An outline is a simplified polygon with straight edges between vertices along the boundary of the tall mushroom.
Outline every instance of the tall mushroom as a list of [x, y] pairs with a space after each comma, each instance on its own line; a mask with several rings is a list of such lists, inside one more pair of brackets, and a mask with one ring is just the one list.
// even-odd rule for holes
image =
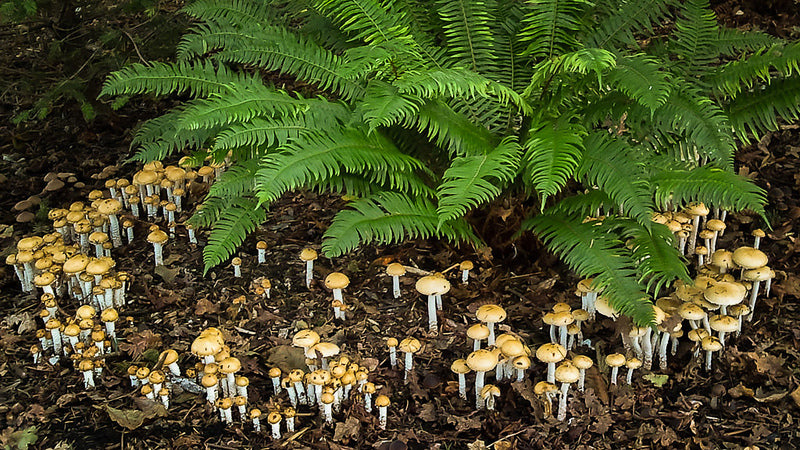
[[431, 275], [427, 275], [419, 279], [416, 284], [416, 288], [419, 293], [427, 297], [428, 325], [429, 331], [435, 333], [438, 327], [436, 298], [441, 295], [449, 291], [450, 287], [450, 283], [443, 277]]
[[451, 371], [458, 376], [459, 390], [459, 395], [463, 400], [467, 400], [466, 387], [466, 374], [470, 372], [470, 368], [467, 364], [465, 359], [456, 359], [451, 365]]
[[578, 387], [577, 385], [579, 391], [584, 391], [585, 386], [585, 371], [593, 366], [593, 362], [591, 358], [587, 356], [583, 355], [575, 355], [572, 361], [573, 365], [578, 368], [579, 372]]
[[338, 307], [334, 307], [334, 319], [338, 319], [345, 320], [345, 314], [343, 308], [345, 304], [342, 293], [342, 290], [349, 285], [349, 279], [345, 274], [338, 272], [331, 272], [325, 279], [325, 285], [327, 288], [332, 290], [334, 302], [338, 300], [342, 305]]
[[746, 289], [742, 284], [734, 282], [718, 282], [706, 288], [704, 292], [704, 298], [709, 302], [720, 307], [720, 309], [723, 315], [727, 315], [727, 307], [741, 302], [744, 298], [746, 293]]
[[688, 254], [690, 257], [693, 253], [696, 245], [696, 240], [699, 229], [701, 217], [706, 217], [709, 212], [709, 208], [702, 203], [692, 203], [686, 209], [686, 213], [690, 215], [692, 219], [692, 224], [691, 231], [688, 242]]
[[625, 365], [626, 360], [625, 356], [619, 353], [614, 353], [606, 356], [606, 363], [611, 369], [610, 381], [612, 385], [617, 385], [617, 377], [619, 368]]
[[489, 335], [487, 339], [487, 345], [491, 346], [495, 344], [495, 335], [494, 324], [504, 321], [507, 316], [506, 311], [498, 305], [492, 304], [487, 304], [479, 307], [476, 312], [476, 318], [480, 321], [486, 324], [489, 329]]
[[721, 350], [723, 346], [719, 339], [715, 337], [711, 336], [706, 336], [701, 340], [702, 349], [706, 352], [705, 365], [706, 372], [711, 370], [712, 356], [713, 353]]
[[413, 337], [408, 337], [399, 342], [398, 349], [402, 352], [404, 352], [404, 380], [406, 380], [413, 367], [413, 354], [417, 352], [421, 349], [421, 344], [419, 340]]
[[391, 403], [389, 397], [385, 395], [379, 395], [375, 400], [375, 405], [378, 409], [379, 413], [379, 426], [381, 430], [385, 430], [387, 425], [388, 407]]
[[400, 283], [400, 277], [405, 275], [406, 271], [405, 267], [399, 263], [390, 263], [386, 268], [386, 274], [392, 278], [392, 286], [393, 298], [397, 299], [401, 296]]
[[484, 386], [485, 373], [493, 369], [497, 363], [497, 357], [490, 351], [483, 349], [472, 352], [469, 354], [466, 360], [468, 367], [476, 373], [475, 385], [476, 403], [476, 409], [481, 410], [483, 407], [483, 400], [480, 394]]
[[149, 243], [153, 244], [154, 248], [155, 265], [158, 266], [163, 265], [163, 245], [168, 241], [168, 236], [163, 230], [157, 229], [148, 234], [147, 239]]
[[748, 315], [748, 320], [751, 320], [756, 303], [761, 282], [769, 281], [774, 275], [773, 271], [767, 266], [745, 270], [742, 274], [742, 278], [743, 280], [752, 282], [752, 287], [750, 291], [749, 305], [750, 311]]
[[307, 288], [310, 288], [310, 285], [313, 278], [313, 270], [314, 260], [316, 260], [318, 256], [316, 250], [309, 248], [305, 248], [301, 251], [300, 258], [305, 264], [306, 268], [306, 272], [305, 283]]
[[555, 383], [555, 364], [563, 360], [566, 356], [566, 349], [561, 345], [554, 343], [546, 343], [539, 347], [536, 352], [536, 358], [542, 362], [547, 364], [548, 367], [547, 372], [547, 383]]
[[737, 331], [738, 327], [738, 320], [731, 316], [727, 315], [715, 315], [710, 318], [709, 322], [711, 329], [719, 333], [719, 342], [724, 348], [725, 342], [725, 333], [733, 333]]
[[568, 361], [567, 361], [558, 366], [555, 372], [555, 380], [562, 383], [557, 416], [558, 420], [563, 421], [566, 417], [566, 408], [569, 385], [579, 380], [580, 372], [578, 368], [573, 365]]
[[462, 274], [461, 280], [463, 284], [467, 284], [469, 277], [469, 272], [474, 269], [474, 264], [470, 260], [465, 260], [460, 263], [459, 268]]

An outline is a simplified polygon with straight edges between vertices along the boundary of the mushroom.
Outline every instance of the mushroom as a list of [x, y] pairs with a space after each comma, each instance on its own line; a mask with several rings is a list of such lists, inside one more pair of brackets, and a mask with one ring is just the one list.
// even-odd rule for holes
[[558, 312], [554, 312], [552, 318], [552, 325], [558, 327], [559, 331], [559, 344], [563, 347], [567, 348], [567, 344], [568, 336], [567, 327], [575, 321], [570, 311], [560, 311]]
[[497, 357], [490, 351], [484, 349], [480, 349], [469, 354], [466, 360], [468, 367], [476, 373], [475, 385], [476, 401], [476, 409], [480, 410], [483, 406], [483, 400], [480, 394], [481, 394], [484, 384], [485, 373], [493, 369], [497, 364]]
[[626, 360], [625, 364], [628, 369], [626, 380], [626, 382], [628, 385], [632, 384], [632, 376], [634, 371], [642, 366], [642, 361], [637, 358], [633, 357]]
[[487, 339], [487, 345], [490, 346], [495, 345], [495, 339], [494, 324], [501, 322], [506, 319], [507, 315], [505, 310], [500, 306], [493, 304], [487, 304], [479, 307], [476, 312], [476, 318], [480, 321], [486, 324], [489, 329], [489, 335]]
[[318, 352], [320, 354], [321, 362], [321, 366], [323, 370], [328, 370], [328, 358], [338, 355], [340, 351], [339, 347], [335, 344], [327, 342], [320, 342], [316, 344], [311, 348], [311, 350], [315, 356]]
[[539, 347], [536, 352], [536, 358], [547, 364], [548, 368], [547, 373], [547, 383], [555, 383], [555, 364], [563, 360], [566, 356], [566, 349], [559, 344], [553, 343], [546, 343]]
[[[334, 401], [334, 395], [330, 392], [323, 392], [320, 397], [320, 400], [323, 406], [323, 415], [325, 422], [329, 424], [333, 422], [332, 411], [332, 404]], [[380, 395], [376, 401], [376, 405], [377, 407], [377, 402], [381, 397]]]
[[94, 376], [94, 362], [90, 359], [82, 359], [79, 364], [78, 369], [82, 372], [84, 379], [85, 390], [94, 389], [95, 387]]
[[750, 314], [751, 310], [746, 303], [740, 303], [732, 306], [728, 308], [728, 313], [737, 320], [737, 328], [735, 335], [737, 338], [741, 331], [743, 323], [743, 318], [749, 314]]
[[541, 398], [543, 398], [543, 416], [546, 418], [552, 416], [552, 400], [559, 390], [555, 384], [544, 381], [539, 381], [534, 387], [534, 393]]
[[140, 389], [140, 393], [150, 400], [155, 400], [155, 395], [152, 386], [148, 385], [143, 385]]
[[474, 265], [470, 260], [465, 260], [460, 263], [459, 267], [461, 271], [462, 275], [461, 279], [463, 284], [468, 284], [469, 272], [474, 269]]
[[403, 352], [404, 352], [405, 356], [404, 365], [404, 380], [407, 380], [413, 366], [413, 354], [417, 352], [421, 349], [421, 344], [419, 340], [413, 337], [408, 337], [399, 342], [398, 349]]
[[262, 264], [266, 262], [266, 254], [267, 244], [264, 240], [259, 240], [256, 245], [257, 253], [257, 260], [259, 264]]
[[30, 348], [30, 352], [33, 362], [33, 364], [37, 365], [41, 362], [42, 350], [39, 344], [33, 344]]
[[392, 277], [392, 283], [393, 287], [392, 292], [395, 299], [399, 298], [401, 294], [399, 277], [405, 275], [406, 271], [405, 267], [399, 263], [390, 263], [386, 268], [386, 274]]
[[310, 285], [313, 278], [313, 265], [318, 256], [316, 250], [309, 248], [304, 248], [301, 252], [300, 259], [305, 262], [306, 268], [306, 272], [305, 283], [307, 288], [310, 288]]
[[708, 249], [707, 247], [703, 246], [696, 246], [694, 252], [697, 256], [697, 263], [698, 267], [702, 267], [704, 264], [704, 260], [705, 256], [709, 254]]
[[576, 338], [576, 346], [582, 345], [583, 339], [582, 327], [582, 323], [589, 320], [590, 316], [589, 312], [584, 309], [576, 309], [571, 312], [574, 322], [578, 329], [578, 332]]
[[710, 318], [709, 322], [711, 329], [719, 333], [719, 342], [724, 348], [725, 342], [725, 334], [736, 332], [739, 324], [738, 320], [731, 316], [727, 315], [715, 315]]
[[704, 293], [703, 293], [705, 300], [715, 305], [718, 305], [723, 315], [727, 314], [727, 306], [733, 305], [741, 302], [745, 298], [746, 290], [742, 284], [734, 282], [718, 282], [705, 289]]
[[296, 347], [300, 347], [304, 349], [304, 355], [308, 358], [315, 357], [315, 353], [310, 349], [315, 345], [320, 342], [320, 337], [318, 333], [310, 329], [299, 330], [292, 338], [292, 345]]
[[754, 241], [753, 248], [758, 249], [760, 244], [760, 240], [766, 236], [765, 232], [761, 229], [760, 228], [752, 231], [752, 236], [754, 237]]
[[259, 432], [261, 431], [260, 420], [262, 413], [259, 409], [253, 407], [250, 411], [249, 416], [251, 421], [253, 425], [253, 428], [255, 432]]
[[97, 211], [105, 216], [107, 216], [109, 220], [111, 239], [114, 247], [118, 247], [122, 246], [122, 240], [120, 231], [120, 227], [118, 215], [122, 209], [122, 203], [115, 198], [110, 198], [102, 201], [97, 205]]
[[625, 365], [626, 360], [625, 356], [619, 353], [614, 353], [606, 356], [605, 360], [607, 365], [611, 368], [611, 373], [610, 378], [612, 386], [617, 384], [617, 376], [619, 368]]
[[245, 421], [246, 415], [247, 398], [242, 396], [234, 396], [233, 401], [234, 405], [237, 406], [238, 413], [241, 419]]
[[365, 409], [368, 413], [372, 411], [372, 396], [376, 391], [375, 385], [371, 382], [366, 382], [363, 388], [364, 401], [364, 405]]
[[768, 281], [772, 279], [774, 275], [772, 270], [767, 266], [746, 270], [742, 272], [742, 279], [753, 283], [750, 293], [749, 304], [750, 311], [748, 317], [748, 321], [752, 319], [752, 316], [757, 300], [758, 293], [761, 282]]
[[53, 351], [54, 355], [50, 360], [52, 364], [55, 364], [60, 358], [62, 351], [62, 339], [60, 329], [61, 324], [59, 320], [53, 317], [45, 322], [45, 328], [50, 332], [51, 338], [53, 345]]
[[231, 261], [231, 264], [234, 270], [234, 276], [238, 278], [242, 277], [241, 270], [241, 266], [242, 262], [241, 258], [237, 257], [233, 257]]
[[163, 265], [163, 255], [162, 251], [163, 245], [168, 241], [168, 235], [160, 229], [158, 229], [149, 233], [146, 240], [154, 245], [155, 264], [156, 266]]
[[379, 413], [379, 426], [381, 430], [385, 430], [387, 425], [388, 407], [391, 403], [389, 398], [385, 395], [379, 395], [375, 400], [375, 405], [378, 409]]
[[689, 256], [692, 255], [696, 245], [696, 240], [699, 229], [701, 217], [706, 217], [710, 210], [702, 203], [693, 203], [688, 206], [685, 211], [691, 216], [692, 222], [691, 233], [689, 237], [688, 244]]
[[531, 362], [529, 356], [523, 354], [515, 357], [510, 361], [512, 365], [516, 371], [516, 382], [522, 382], [524, 378], [525, 371], [530, 368]]
[[693, 356], [696, 357], [698, 356], [701, 348], [702, 341], [705, 337], [710, 336], [710, 332], [703, 328], [698, 328], [692, 330], [687, 333], [687, 336], [690, 341], [694, 342], [694, 349]]
[[349, 285], [349, 279], [345, 274], [338, 272], [331, 272], [325, 279], [325, 286], [333, 291], [333, 300], [341, 302], [341, 307], [334, 307], [334, 319], [338, 319], [345, 320], [345, 315], [342, 308], [345, 303], [343, 299], [342, 290]]
[[223, 392], [225, 392], [227, 396], [232, 396], [236, 392], [235, 373], [241, 369], [241, 363], [236, 357], [228, 357], [219, 362], [219, 372], [226, 376], [226, 383], [223, 384]]
[[286, 407], [283, 413], [284, 419], [286, 426], [288, 432], [293, 433], [295, 432], [295, 422], [296, 410], [291, 407]]
[[430, 332], [436, 332], [438, 327], [437, 314], [436, 315], [437, 307], [436, 302], [437, 296], [448, 292], [450, 288], [450, 283], [442, 277], [432, 275], [428, 275], [419, 279], [416, 283], [416, 289], [421, 294], [427, 296], [428, 326]]
[[248, 389], [250, 381], [248, 377], [244, 376], [235, 376], [236, 395], [247, 399], [249, 398], [248, 393]]
[[473, 325], [468, 328], [466, 333], [468, 338], [473, 339], [473, 352], [481, 348], [481, 341], [488, 338], [489, 334], [489, 328], [482, 323], [478, 323]]
[[158, 370], [152, 370], [148, 376], [148, 382], [152, 385], [154, 393], [157, 393], [162, 387], [165, 380], [165, 375], [162, 371]]
[[720, 249], [715, 251], [711, 256], [710, 260], [712, 265], [717, 268], [720, 274], [725, 274], [729, 270], [735, 268], [736, 266], [733, 260], [733, 253], [729, 251]]
[[742, 274], [745, 270], [754, 269], [768, 265], [768, 258], [766, 254], [759, 250], [754, 248], [745, 246], [737, 249], [733, 252], [733, 260], [742, 270]]
[[705, 336], [701, 342], [702, 348], [706, 353], [705, 366], [706, 372], [711, 370], [712, 355], [713, 353], [721, 350], [723, 346], [719, 339], [715, 337], [711, 336]]
[[233, 405], [233, 399], [228, 397], [217, 400], [217, 405], [219, 409], [224, 422], [230, 425], [233, 421], [231, 409]]
[[555, 371], [555, 380], [562, 383], [557, 416], [558, 420], [563, 421], [566, 417], [566, 411], [567, 397], [570, 384], [571, 384], [579, 380], [580, 373], [579, 369], [567, 361], [561, 364]]
[[725, 230], [726, 226], [723, 220], [715, 219], [711, 219], [706, 222], [706, 228], [714, 232], [713, 238], [711, 242], [711, 247], [709, 247], [709, 254], [713, 253], [716, 249], [716, 243], [718, 238]]
[[578, 390], [582, 392], [585, 388], [585, 371], [592, 367], [593, 363], [592, 359], [587, 356], [583, 355], [577, 355], [573, 357], [572, 363], [579, 371], [578, 386]]
[[467, 400], [466, 387], [466, 375], [471, 370], [467, 364], [465, 359], [456, 359], [451, 365], [451, 371], [458, 375], [459, 391], [459, 395], [463, 400]]
[[282, 373], [281, 374], [281, 369], [277, 367], [274, 367], [269, 370], [268, 375], [272, 382], [274, 395], [277, 396], [280, 392], [281, 387], [280, 386], [281, 377]]
[[548, 312], [543, 315], [542, 320], [544, 324], [549, 326], [549, 335], [551, 343], [557, 343], [558, 339], [556, 333], [556, 327], [554, 323], [554, 312]]
[[500, 396], [500, 389], [496, 386], [492, 384], [486, 384], [480, 392], [480, 396], [485, 403], [487, 410], [494, 411], [495, 407], [496, 398]]
[[396, 352], [396, 348], [398, 345], [398, 341], [395, 337], [387, 338], [386, 343], [389, 353], [390, 366], [395, 370], [397, 363]]
[[304, 387], [303, 383], [304, 379], [304, 372], [300, 369], [294, 369], [289, 372], [288, 377], [294, 389], [295, 393], [297, 397], [297, 403], [301, 405], [308, 404], [307, 398]]
[[185, 225], [186, 231], [187, 229], [189, 243], [197, 245], [199, 243], [198, 242], [196, 238], [195, 230], [192, 224], [186, 223]]

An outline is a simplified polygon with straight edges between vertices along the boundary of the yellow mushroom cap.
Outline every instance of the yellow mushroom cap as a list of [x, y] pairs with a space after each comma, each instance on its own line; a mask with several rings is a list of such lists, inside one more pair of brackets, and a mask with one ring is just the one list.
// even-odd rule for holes
[[708, 287], [704, 292], [704, 297], [707, 301], [716, 305], [727, 306], [742, 302], [746, 294], [746, 289], [742, 284], [734, 282], [720, 282]]
[[555, 393], [558, 389], [556, 385], [552, 383], [545, 381], [539, 381], [534, 387], [534, 393], [537, 395], [542, 395], [546, 393]]
[[486, 325], [482, 323], [478, 323], [473, 325], [468, 328], [466, 333], [468, 338], [475, 340], [480, 340], [487, 339], [490, 333], [489, 329]]
[[282, 373], [281, 369], [277, 367], [274, 367], [269, 370], [268, 375], [270, 378], [274, 378], [281, 377]]
[[427, 275], [418, 280], [415, 285], [416, 289], [420, 294], [428, 296], [433, 295], [441, 295], [449, 292], [451, 285], [444, 277], [432, 275]]
[[396, 338], [392, 337], [388, 338], [387, 337], [386, 343], [387, 347], [391, 348], [393, 347], [397, 347], [398, 345], [398, 341]]
[[620, 367], [624, 365], [626, 361], [625, 356], [619, 353], [614, 353], [606, 356], [606, 364], [611, 367]]
[[163, 364], [165, 365], [169, 365], [177, 361], [179, 356], [177, 352], [173, 349], [167, 349], [161, 353], [160, 357], [163, 358]]
[[[328, 392], [325, 392], [321, 395], [320, 400], [325, 404], [329, 404], [333, 403], [334, 399], [334, 397], [332, 393]], [[378, 406], [377, 401], [376, 402], [376, 406]]]
[[349, 284], [349, 278], [344, 274], [340, 272], [331, 272], [325, 279], [325, 286], [330, 289], [342, 289], [346, 288]]
[[305, 248], [301, 251], [300, 255], [300, 259], [304, 261], [311, 261], [316, 260], [318, 256], [316, 251], [313, 249], [309, 248]]
[[545, 363], [555, 363], [563, 360], [566, 356], [566, 349], [559, 344], [553, 343], [546, 343], [537, 348], [536, 354], [536, 358]]
[[567, 383], [573, 383], [579, 380], [580, 373], [579, 369], [569, 362], [568, 361], [561, 364], [556, 368], [555, 373], [555, 378], [558, 382]]
[[577, 355], [573, 357], [572, 363], [579, 369], [587, 370], [593, 366], [593, 362], [591, 358], [587, 356], [583, 355]]
[[701, 341], [702, 348], [706, 351], [718, 351], [722, 349], [722, 345], [719, 339], [715, 337], [711, 336], [705, 336]]
[[378, 407], [385, 407], [389, 406], [391, 402], [390, 401], [389, 397], [385, 395], [379, 395], [375, 400], [375, 406]]
[[162, 244], [166, 243], [168, 239], [168, 235], [162, 230], [158, 229], [153, 231], [149, 233], [146, 240], [150, 243], [158, 244]]
[[319, 334], [314, 331], [310, 329], [306, 329], [300, 331], [294, 335], [292, 342], [293, 346], [306, 348], [310, 348], [319, 342], [320, 338]]
[[479, 307], [476, 312], [476, 318], [480, 321], [486, 323], [494, 323], [501, 322], [506, 319], [506, 312], [503, 308], [498, 305], [492, 304], [487, 304]]
[[480, 394], [482, 399], [487, 399], [491, 396], [498, 397], [500, 396], [500, 389], [496, 386], [492, 384], [486, 384], [481, 390]]
[[455, 359], [451, 365], [451, 371], [457, 374], [466, 374], [471, 370], [467, 364], [465, 359]]
[[421, 349], [421, 344], [419, 340], [413, 337], [407, 337], [400, 342], [398, 346], [399, 350], [406, 353], [415, 353]]
[[386, 271], [387, 275], [392, 276], [401, 276], [405, 275], [406, 271], [405, 267], [399, 263], [391, 263], [386, 267]]
[[249, 413], [250, 418], [253, 419], [260, 419], [260, 418], [262, 415], [262, 413], [260, 409], [256, 408], [252, 408]]
[[768, 264], [768, 258], [765, 253], [757, 249], [750, 247], [740, 247], [733, 252], [733, 261], [738, 265], [746, 269], [752, 269], [764, 266]]
[[474, 266], [473, 262], [468, 260], [466, 260], [461, 262], [459, 266], [460, 270], [473, 270]]
[[498, 360], [495, 354], [485, 349], [480, 349], [469, 354], [466, 360], [466, 363], [471, 370], [478, 372], [485, 372], [493, 369], [497, 364]]

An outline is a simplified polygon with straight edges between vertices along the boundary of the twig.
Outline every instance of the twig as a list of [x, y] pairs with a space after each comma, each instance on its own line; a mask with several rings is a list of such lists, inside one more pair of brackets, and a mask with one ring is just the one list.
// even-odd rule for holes
[[128, 37], [132, 44], [134, 48], [134, 49], [142, 63], [147, 66], [151, 66], [150, 65], [143, 57], [139, 49], [132, 36], [125, 30], [123, 30], [123, 33]]
[[523, 429], [516, 432], [501, 438], [487, 446], [487, 448], [489, 448], [494, 447], [497, 443], [520, 434], [525, 431], [527, 429]]

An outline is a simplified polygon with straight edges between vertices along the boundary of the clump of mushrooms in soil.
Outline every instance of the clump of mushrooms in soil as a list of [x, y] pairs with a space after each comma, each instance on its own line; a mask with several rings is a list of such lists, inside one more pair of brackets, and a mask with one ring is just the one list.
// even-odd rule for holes
[[[187, 193], [219, 176], [226, 164], [213, 164], [193, 170], [187, 157], [176, 166], [165, 167], [158, 160], [147, 164], [132, 179], [106, 180], [105, 189], [89, 193], [90, 204], [76, 202], [63, 209], [50, 209], [54, 232], [23, 238], [5, 262], [13, 267], [24, 293], [42, 292], [41, 328], [36, 334], [40, 342], [29, 349], [35, 364], [57, 364], [63, 358], [71, 359], [82, 374], [86, 389], [92, 389], [103, 372], [105, 356], [117, 347], [116, 324], [127, 303], [125, 293], [132, 279], [116, 268], [110, 250], [133, 242], [139, 221], [161, 222], [170, 233], [153, 224], [145, 238], [152, 245], [155, 265], [162, 265], [164, 246], [176, 237], [177, 219], [187, 206]], [[222, 331], [212, 327], [201, 332], [190, 348], [198, 363], [182, 371], [178, 362], [189, 360], [172, 349], [164, 350], [153, 367], [129, 364], [127, 374], [133, 389], [168, 408], [171, 390], [178, 386], [184, 391], [203, 394], [225, 424], [233, 423], [233, 409], [241, 422], [250, 422], [254, 431], [261, 431], [261, 420], [266, 418], [272, 438], [281, 438], [281, 427], [294, 433], [298, 409], [318, 410], [322, 424], [331, 424], [345, 402], [359, 402], [367, 412], [376, 411], [378, 428], [387, 428], [390, 398], [381, 392], [383, 387], [369, 381], [371, 371], [358, 363], [360, 355], [344, 356], [336, 345], [324, 341], [311, 329], [300, 330], [293, 338], [293, 345], [303, 348], [307, 366], [286, 371], [274, 366], [268, 371], [272, 382], [271, 401], [266, 413], [248, 403], [248, 378], [240, 373], [242, 366], [225, 342]], [[631, 325], [621, 334], [623, 351], [606, 355], [602, 363], [610, 369], [609, 384], [617, 385], [619, 368], [627, 369], [626, 384], [632, 384], [635, 369], [651, 370], [655, 358], [663, 371], [685, 333], [703, 359], [705, 370], [711, 370], [712, 354], [723, 350], [728, 336], [739, 334], [744, 320], [751, 320], [762, 288], [766, 297], [775, 274], [767, 265], [767, 256], [758, 249], [765, 232], [754, 229], [752, 246], [728, 250], [717, 248], [718, 239], [725, 231], [724, 212], [716, 211], [713, 219], [704, 204], [693, 204], [681, 212], [656, 213], [652, 221], [668, 226], [675, 235], [675, 246], [688, 257], [696, 256], [697, 276], [692, 284], [675, 283], [675, 291], [654, 301], [654, 328]], [[486, 303], [476, 310], [476, 323], [468, 328], [466, 341], [472, 340], [470, 352], [450, 365], [458, 384], [459, 395], [465, 402], [473, 395], [476, 409], [496, 410], [504, 384], [523, 381], [538, 360], [545, 379], [533, 387], [547, 415], [558, 397], [556, 419], [566, 419], [569, 387], [585, 390], [585, 373], [595, 362], [577, 351], [590, 350], [591, 340], [584, 337], [582, 324], [601, 315], [616, 321], [619, 316], [590, 278], [577, 283], [576, 295], [582, 298], [580, 309], [560, 302], [543, 316], [549, 341], [537, 346], [535, 353], [519, 336], [509, 331], [496, 336], [496, 325], [508, 319], [504, 308]], [[435, 336], [451, 283], [444, 273], [459, 268], [458, 282], [467, 285], [475, 264], [467, 260], [440, 272], [429, 272], [395, 263], [386, 266], [394, 299], [403, 297], [400, 279], [410, 274], [420, 275], [415, 288], [426, 301], [429, 333]], [[424, 343], [412, 336], [387, 337], [388, 362], [393, 369], [402, 365], [404, 381], [414, 371], [413, 355], [424, 350]], [[332, 293], [333, 320], [347, 321], [348, 304], [344, 292], [350, 281], [346, 274], [332, 271], [323, 282]], [[304, 286], [311, 286], [317, 252], [308, 246], [299, 254], [305, 268]], [[263, 276], [250, 281], [251, 293], [269, 299], [271, 282]], [[189, 243], [198, 244], [193, 226], [182, 223]], [[257, 242], [258, 263], [265, 263], [266, 242]], [[235, 277], [241, 277], [242, 259], [232, 258]], [[474, 389], [469, 390], [467, 376], [474, 372]], [[62, 316], [62, 311], [70, 311], [76, 303], [74, 315]]]

